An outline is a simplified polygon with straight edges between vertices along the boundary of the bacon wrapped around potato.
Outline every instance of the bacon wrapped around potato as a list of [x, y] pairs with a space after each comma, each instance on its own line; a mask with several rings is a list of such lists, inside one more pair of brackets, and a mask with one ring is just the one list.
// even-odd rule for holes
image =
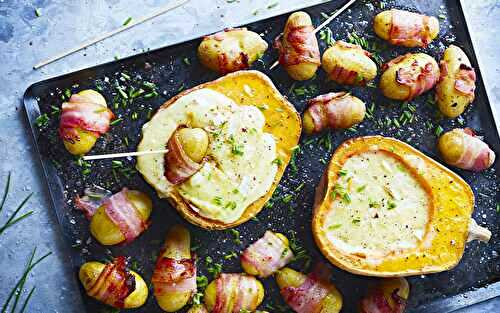
[[322, 60], [322, 67], [328, 74], [328, 78], [340, 84], [353, 85], [363, 85], [375, 78], [377, 74], [377, 66], [371, 59], [371, 54], [363, 49], [361, 46], [348, 43], [341, 41], [336, 41], [334, 45], [327, 49], [323, 55]]
[[403, 278], [391, 278], [389, 279], [384, 279], [363, 298], [360, 303], [360, 313], [403, 313], [405, 309], [409, 295], [410, 290], [408, 282]]
[[243, 311], [248, 312], [246, 311], [254, 312], [264, 299], [264, 289], [262, 285], [255, 277], [239, 273], [223, 273], [208, 285], [205, 291], [204, 298], [205, 304], [209, 312], [216, 313], [239, 313]]
[[160, 307], [167, 312], [174, 312], [179, 310], [186, 305], [192, 295], [196, 290], [196, 268], [195, 259], [191, 256], [190, 245], [190, 235], [188, 230], [182, 226], [176, 225], [168, 232], [164, 246], [157, 260], [155, 269], [152, 278], [152, 282], [154, 286], [154, 294]]
[[381, 38], [388, 41], [392, 44], [408, 47], [425, 47], [439, 34], [439, 23], [437, 18], [402, 10], [393, 9], [379, 13], [374, 19], [374, 32]]
[[319, 132], [327, 128], [336, 129], [342, 129], [349, 128], [356, 124], [361, 122], [364, 118], [366, 109], [364, 102], [346, 92], [333, 92], [310, 99], [308, 103], [309, 106], [304, 113], [303, 122], [304, 129], [308, 134]]
[[88, 262], [82, 265], [79, 271], [79, 278], [85, 289], [88, 295], [108, 305], [118, 308], [136, 308], [142, 306], [148, 298], [148, 288], [142, 277], [138, 274], [126, 268], [126, 258], [122, 256], [114, 259], [112, 263], [105, 264], [98, 262]]
[[436, 88], [436, 102], [441, 112], [446, 116], [452, 118], [459, 116], [474, 99], [475, 83], [476, 77], [475, 72], [466, 54], [458, 47], [454, 45], [450, 45], [444, 52], [443, 58], [440, 62], [440, 78]]
[[84, 90], [71, 96], [68, 102], [63, 102], [59, 128], [59, 135], [63, 140], [65, 148], [73, 155], [81, 155], [90, 151], [95, 144], [98, 138], [109, 130], [110, 123], [114, 116], [112, 112], [107, 107], [106, 101], [102, 95], [96, 91], [92, 90]]
[[342, 307], [342, 297], [334, 285], [330, 283], [330, 271], [324, 266], [317, 266], [315, 271], [306, 276], [306, 275], [289, 268], [284, 268], [277, 272], [275, 277], [281, 293], [286, 303], [297, 313], [313, 313], [317, 312], [326, 313], [339, 313]]
[[288, 19], [283, 33], [275, 39], [274, 48], [279, 49], [279, 62], [286, 70], [292, 79], [301, 81], [310, 79], [314, 76], [320, 64], [320, 55], [318, 43], [314, 33], [314, 28], [310, 16], [304, 12], [294, 12]]
[[224, 74], [241, 70], [248, 69], [252, 63], [261, 57], [268, 48], [268, 44], [257, 33], [250, 31], [245, 28], [239, 28], [235, 29], [228, 29], [209, 36], [204, 37], [198, 48], [198, 57], [203, 65], [214, 71]]
[[75, 198], [75, 205], [84, 212], [86, 216], [90, 221], [90, 229], [93, 236], [103, 245], [115, 245], [121, 243], [130, 243], [142, 233], [146, 230], [149, 225], [149, 219], [152, 209], [152, 200], [144, 193], [139, 191], [123, 188], [121, 191], [113, 195], [106, 191], [97, 193], [86, 190], [86, 196]]
[[418, 53], [414, 54], [408, 53], [392, 60], [383, 66], [383, 73], [380, 80], [380, 88], [384, 96], [392, 99], [404, 101], [409, 101], [413, 99], [434, 87], [438, 80], [440, 75], [440, 71], [437, 62], [429, 55], [422, 53]]
[[256, 241], [245, 250], [241, 256], [241, 263], [242, 267], [246, 273], [264, 278], [269, 276], [290, 262], [294, 256], [289, 246], [288, 240], [284, 235], [270, 231], [266, 231], [263, 237]]
[[445, 162], [450, 165], [466, 170], [477, 171], [482, 171], [492, 166], [495, 160], [495, 153], [488, 145], [477, 137], [471, 129], [465, 128], [467, 129], [454, 129], [451, 131], [444, 133], [439, 139], [438, 148]]

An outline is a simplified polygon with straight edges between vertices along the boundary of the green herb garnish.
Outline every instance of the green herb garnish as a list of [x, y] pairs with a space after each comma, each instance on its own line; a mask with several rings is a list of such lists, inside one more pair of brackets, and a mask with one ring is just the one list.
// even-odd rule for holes
[[128, 24], [132, 21], [132, 17], [129, 17], [124, 21], [123, 26], [129, 25]]

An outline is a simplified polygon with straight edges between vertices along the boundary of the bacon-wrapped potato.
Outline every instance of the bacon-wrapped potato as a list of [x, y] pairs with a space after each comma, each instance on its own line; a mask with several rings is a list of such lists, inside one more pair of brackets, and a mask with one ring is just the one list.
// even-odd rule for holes
[[255, 277], [239, 273], [223, 273], [210, 283], [205, 290], [204, 299], [205, 304], [209, 312], [216, 313], [239, 313], [243, 311], [248, 312], [246, 311], [254, 312], [264, 299], [264, 289], [260, 281], [258, 281]]
[[408, 53], [392, 60], [383, 66], [383, 73], [380, 80], [380, 88], [385, 97], [397, 100], [409, 101], [429, 90], [437, 83], [440, 75], [440, 71], [437, 62], [429, 55], [422, 53], [418, 53], [414, 54]]
[[139, 236], [142, 232], [146, 230], [149, 224], [149, 219], [152, 209], [152, 201], [145, 193], [135, 190], [129, 190], [125, 187], [121, 191], [111, 196], [109, 192], [93, 193], [90, 196], [87, 189], [85, 196], [76, 198], [75, 205], [84, 212], [86, 216], [90, 221], [90, 228], [92, 235], [96, 238], [98, 242], [104, 245], [114, 245], [125, 242], [129, 243]]
[[465, 109], [475, 98], [475, 85], [476, 75], [466, 54], [458, 47], [454, 45], [450, 45], [444, 52], [443, 58], [440, 62], [440, 78], [436, 88], [436, 102], [441, 112], [446, 116], [452, 118], [456, 117], [463, 113]]
[[360, 313], [403, 313], [405, 309], [409, 295], [410, 290], [408, 282], [403, 278], [392, 278], [388, 279], [382, 279], [379, 284], [368, 293], [360, 302]]
[[340, 84], [353, 85], [363, 85], [375, 78], [377, 74], [377, 66], [371, 59], [371, 54], [363, 49], [361, 46], [348, 43], [341, 41], [336, 41], [334, 45], [327, 49], [323, 55], [322, 60], [322, 67], [327, 72], [329, 79], [330, 79]]
[[252, 63], [261, 57], [268, 48], [268, 44], [257, 33], [250, 31], [245, 28], [239, 28], [235, 29], [227, 29], [218, 33], [205, 37], [198, 47], [198, 57], [203, 65], [214, 71], [224, 74], [241, 70], [248, 69]]
[[142, 306], [148, 298], [148, 288], [142, 277], [137, 273], [126, 268], [126, 258], [122, 256], [114, 259], [112, 263], [105, 264], [93, 261], [83, 264], [79, 271], [79, 278], [88, 295], [108, 305], [118, 308], [136, 308]]
[[154, 286], [154, 294], [158, 303], [163, 310], [167, 312], [174, 312], [179, 310], [186, 305], [192, 295], [196, 290], [196, 268], [195, 259], [191, 256], [190, 245], [190, 235], [188, 230], [184, 226], [176, 225], [168, 232], [164, 246], [158, 257], [152, 278], [152, 282]]
[[246, 273], [264, 278], [269, 276], [290, 262], [294, 256], [289, 246], [289, 242], [286, 236], [280, 233], [275, 233], [271, 231], [266, 231], [264, 236], [245, 249], [245, 250], [241, 256], [241, 263], [242, 267]]
[[189, 313], [208, 313], [208, 312], [206, 308], [203, 304], [198, 304], [200, 305], [194, 305], [186, 312]]
[[309, 106], [304, 114], [303, 121], [303, 126], [306, 133], [311, 133], [320, 132], [326, 128], [339, 129], [343, 129], [351, 127], [356, 124], [361, 122], [364, 118], [366, 110], [364, 102], [358, 98], [353, 96], [346, 92], [333, 92], [310, 99], [308, 103]]
[[279, 62], [286, 70], [292, 79], [301, 81], [310, 79], [314, 76], [320, 64], [320, 53], [318, 43], [314, 33], [314, 28], [310, 16], [304, 12], [294, 12], [288, 19], [282, 34], [275, 39], [274, 43], [274, 47], [279, 50]]
[[316, 312], [327, 313], [339, 313], [342, 307], [342, 297], [334, 285], [329, 282], [331, 276], [329, 270], [322, 266], [318, 266], [315, 271], [307, 275], [286, 267], [280, 270], [276, 274], [276, 281], [280, 289], [280, 292], [287, 304], [297, 313], [312, 313]]
[[468, 129], [452, 129], [454, 130], [444, 133], [439, 139], [438, 148], [445, 162], [450, 165], [466, 170], [477, 171], [481, 171], [491, 167], [495, 160], [495, 154], [486, 143], [477, 138], [472, 130]]
[[60, 120], [59, 135], [63, 140], [64, 145], [69, 152], [74, 155], [80, 155], [85, 154], [90, 151], [95, 144], [98, 138], [109, 130], [111, 119], [115, 116], [107, 107], [106, 101], [102, 95], [96, 91], [88, 89], [72, 95], [68, 102], [62, 103], [62, 110]]
[[377, 14], [374, 19], [374, 32], [381, 38], [388, 41], [392, 44], [408, 47], [425, 47], [439, 34], [439, 23], [437, 19], [438, 18], [426, 16], [421, 14], [395, 9], [391, 9]]

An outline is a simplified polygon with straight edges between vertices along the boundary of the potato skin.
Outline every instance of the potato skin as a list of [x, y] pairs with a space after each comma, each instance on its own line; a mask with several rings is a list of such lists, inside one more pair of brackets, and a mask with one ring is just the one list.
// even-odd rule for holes
[[[73, 141], [63, 140], [63, 143], [68, 152], [74, 155], [82, 155], [88, 153], [92, 149], [95, 144], [98, 137], [94, 133], [83, 130], [80, 128], [76, 128], [76, 131], [80, 139]], [[78, 95], [85, 96], [93, 100], [92, 101], [101, 105], [104, 107], [107, 107], [106, 101], [104, 97], [98, 92], [94, 90], [89, 89], [78, 92]]]
[[[92, 234], [97, 240], [97, 241], [103, 245], [115, 245], [123, 242], [125, 238], [118, 227], [110, 219], [105, 212], [105, 207], [101, 205], [93, 216], [90, 223], [90, 230]], [[138, 211], [144, 222], [148, 220], [152, 210], [152, 201], [145, 193], [135, 190], [127, 190], [127, 197]]]
[[[373, 27], [376, 34], [381, 38], [387, 41], [391, 40], [390, 39], [390, 34], [392, 26], [392, 15], [394, 10], [386, 10], [376, 15], [373, 22]], [[432, 16], [433, 17], [429, 17], [429, 25], [428, 23], [429, 28], [428, 30], [431, 40], [435, 39], [439, 33], [439, 23], [438, 19]], [[407, 44], [402, 44], [402, 45], [410, 48], [414, 47], [418, 47], [420, 45], [414, 44]]]
[[438, 149], [445, 162], [448, 164], [453, 164], [458, 161], [461, 157], [464, 151], [465, 143], [466, 138], [463, 133], [461, 129], [454, 129], [454, 130], [447, 132], [440, 136], [438, 143]]
[[[305, 60], [297, 64], [291, 65], [283, 65], [285, 69], [291, 78], [295, 80], [301, 81], [311, 79], [315, 75], [317, 70], [320, 65], [316, 62], [312, 62], [307, 60]], [[293, 49], [292, 44], [288, 42], [287, 38], [291, 30], [298, 27], [308, 26], [312, 26], [312, 21], [310, 17], [307, 13], [303, 12], [295, 12], [290, 15], [285, 26], [282, 39], [282, 43], [283, 49]], [[313, 39], [316, 40], [316, 49], [319, 51], [316, 38]], [[313, 54], [313, 50], [308, 53]]]
[[199, 128], [183, 128], [178, 130], [179, 139], [184, 151], [190, 159], [197, 163], [201, 162], [206, 153], [208, 147], [209, 141], [207, 133], [203, 129]]
[[[300, 272], [294, 270], [290, 268], [285, 267], [277, 272], [275, 276], [278, 285], [280, 289], [287, 287], [292, 287], [296, 288], [300, 286], [306, 280], [307, 276]], [[330, 289], [328, 294], [322, 301], [322, 305], [320, 313], [337, 313], [341, 311], [342, 305], [342, 295], [338, 291], [333, 284], [330, 284], [329, 289]]]
[[[216, 281], [214, 280], [210, 282], [205, 290], [204, 297], [204, 302], [206, 307], [209, 312], [211, 312], [215, 305], [216, 299], [217, 290], [216, 289]], [[264, 288], [261, 282], [252, 276], [249, 276], [257, 281], [257, 289], [256, 291], [252, 291], [257, 293], [257, 300], [255, 304], [251, 310], [249, 311], [255, 311], [255, 310], [262, 302], [264, 298]], [[242, 275], [246, 275], [244, 274], [239, 274]], [[226, 312], [229, 313], [231, 312]]]
[[[136, 287], [134, 291], [125, 299], [124, 304], [124, 308], [136, 308], [142, 306], [146, 302], [148, 295], [148, 288], [145, 282], [141, 276], [133, 271], [129, 271], [135, 278]], [[89, 290], [98, 278], [105, 266], [105, 264], [95, 261], [91, 261], [93, 262], [88, 262], [82, 265], [79, 271], [79, 278], [86, 291]]]
[[[466, 108], [474, 99], [474, 92], [470, 95], [464, 94], [455, 89], [456, 74], [459, 71], [462, 64], [472, 69], [469, 59], [462, 49], [454, 45], [450, 45], [445, 51], [441, 63], [441, 76], [440, 80], [436, 86], [436, 102], [441, 112], [446, 116], [453, 119], [463, 113]], [[442, 70], [444, 65], [447, 69], [446, 73]]]
[[344, 83], [346, 82], [338, 81], [332, 74], [337, 66], [341, 67], [348, 71], [356, 72], [356, 78], [352, 84], [357, 85], [363, 84], [374, 79], [377, 74], [377, 67], [374, 61], [371, 60], [368, 53], [359, 46], [346, 43], [342, 41], [336, 41], [334, 45], [327, 49], [323, 55], [322, 60], [322, 67], [328, 74], [329, 78], [340, 83]]
[[[241, 261], [241, 265], [244, 271], [248, 274], [253, 276], [257, 276], [259, 275], [259, 271], [254, 267], [254, 265], [246, 261], [246, 259], [242, 259]], [[287, 237], [281, 233], [275, 233], [275, 235], [279, 237], [284, 243], [287, 246], [289, 246], [289, 241]]]
[[[164, 251], [162, 255], [164, 257], [179, 259], [191, 258], [190, 243], [190, 234], [187, 228], [180, 225], [174, 225], [167, 235], [164, 246]], [[160, 295], [155, 295], [157, 301], [162, 310], [169, 312], [176, 312], [186, 305], [190, 298], [192, 293], [189, 291], [187, 292], [171, 292]]]
[[410, 68], [415, 61], [420, 66], [424, 66], [428, 63], [430, 63], [432, 67], [431, 73], [436, 77], [436, 81], [440, 74], [440, 71], [437, 62], [429, 55], [422, 53], [417, 53], [415, 54], [408, 54], [404, 56], [401, 56], [401, 60], [397, 63], [391, 64], [392, 61], [388, 63], [388, 66], [381, 76], [379, 86], [383, 94], [388, 98], [405, 101], [409, 99], [411, 94], [411, 89], [410, 87], [397, 82], [397, 72], [402, 68]]
[[268, 45], [257, 33], [250, 31], [245, 28], [230, 29], [204, 38], [198, 48], [198, 56], [201, 63], [208, 68], [219, 73], [224, 74], [248, 68], [256, 60], [267, 50]]

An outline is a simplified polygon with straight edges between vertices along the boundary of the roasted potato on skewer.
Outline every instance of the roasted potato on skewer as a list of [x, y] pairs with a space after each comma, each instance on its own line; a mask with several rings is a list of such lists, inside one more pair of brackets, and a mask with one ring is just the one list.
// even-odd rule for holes
[[283, 33], [275, 39], [274, 47], [279, 50], [279, 62], [286, 70], [292, 79], [301, 81], [310, 79], [314, 76], [321, 63], [318, 43], [314, 33], [314, 28], [310, 16], [304, 12], [294, 12], [288, 19]]
[[118, 308], [136, 308], [142, 306], [148, 298], [148, 287], [141, 276], [135, 272], [126, 269], [126, 257], [116, 257], [112, 263], [106, 264], [98, 262], [88, 262], [82, 265], [79, 272], [79, 278], [85, 289], [88, 295], [108, 305]]
[[190, 235], [188, 230], [184, 226], [176, 225], [168, 232], [164, 246], [158, 258], [152, 280], [154, 287], [154, 292], [157, 302], [164, 311], [169, 312], [174, 312], [179, 310], [186, 305], [192, 295], [196, 290], [196, 268], [195, 259], [191, 257], [190, 244]]
[[374, 21], [374, 32], [381, 38], [388, 41], [394, 45], [399, 45], [407, 47], [425, 47], [435, 38], [436, 38], [439, 32], [439, 23], [437, 19], [438, 18], [426, 16], [421, 14], [395, 9], [384, 11], [375, 16]]
[[256, 33], [243, 28], [228, 29], [210, 36], [206, 36], [200, 44], [198, 48], [198, 57], [203, 65], [214, 71], [224, 74], [249, 68], [253, 62], [260, 58], [268, 48], [268, 44]]
[[74, 155], [80, 155], [85, 154], [91, 150], [100, 136], [108, 131], [111, 120], [115, 116], [107, 107], [106, 101], [102, 95], [96, 91], [88, 89], [72, 95], [68, 101], [63, 103], [61, 115], [60, 119], [59, 134], [63, 141], [64, 145], [69, 152]]

